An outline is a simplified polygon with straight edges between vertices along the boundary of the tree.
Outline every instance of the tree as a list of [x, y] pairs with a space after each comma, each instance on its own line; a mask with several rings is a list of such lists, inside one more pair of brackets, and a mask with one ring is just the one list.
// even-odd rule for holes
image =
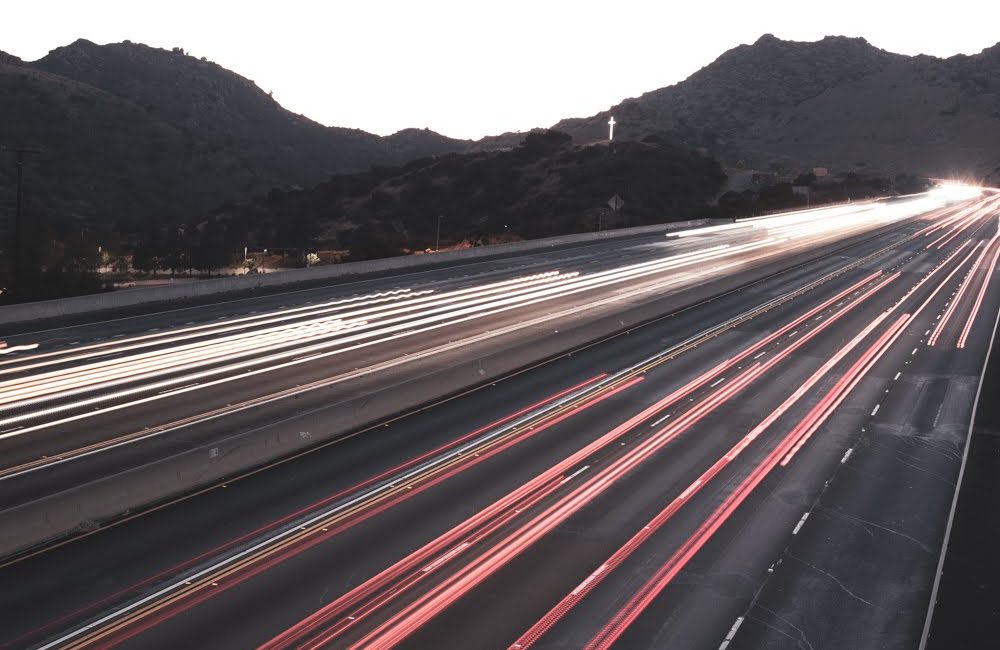
[[526, 160], [536, 160], [553, 152], [572, 141], [572, 136], [564, 132], [550, 129], [543, 132], [530, 132], [515, 151], [519, 158]]
[[139, 241], [134, 250], [132, 258], [132, 267], [136, 270], [145, 273], [154, 273], [163, 268], [163, 257], [162, 250], [155, 242], [145, 241]]
[[811, 172], [803, 173], [798, 176], [793, 183], [793, 186], [810, 186], [817, 181], [817, 177]]
[[128, 273], [129, 267], [129, 257], [125, 255], [121, 255], [114, 258], [112, 266], [114, 272], [124, 275]]
[[160, 260], [163, 268], [169, 269], [173, 275], [179, 270], [189, 269], [191, 265], [189, 250], [191, 240], [186, 231], [171, 227], [166, 229], [163, 239], [163, 248]]
[[191, 261], [192, 265], [196, 268], [211, 273], [230, 264], [233, 252], [226, 241], [224, 230], [220, 223], [215, 220], [209, 220], [201, 230], [197, 242], [194, 246]]
[[368, 222], [345, 237], [352, 261], [384, 258], [396, 256], [403, 254], [403, 241], [399, 234], [379, 223], [373, 222]]

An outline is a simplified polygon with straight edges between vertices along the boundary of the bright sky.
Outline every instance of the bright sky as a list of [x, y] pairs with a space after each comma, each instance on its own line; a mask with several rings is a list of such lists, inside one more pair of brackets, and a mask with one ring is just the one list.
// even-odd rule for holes
[[126, 40], [166, 48], [180, 46], [194, 56], [204, 56], [251, 79], [289, 109], [323, 123], [388, 134], [406, 127], [427, 127], [450, 136], [468, 138], [551, 125], [563, 117], [588, 116], [628, 98], [680, 81], [730, 48], [770, 32], [783, 39], [816, 40], [828, 34], [862, 36], [878, 47], [900, 53], [945, 56], [976, 53], [1000, 40], [1000, 3], [993, 0], [951, 0], [946, 3], [870, 0], [732, 2], [728, 0], [677, 2], [666, 0], [492, 0], [346, 0], [220, 1], [52, 0], [32, 2], [7, 1], [0, 22], [0, 49], [29, 61], [82, 37], [101, 44]]

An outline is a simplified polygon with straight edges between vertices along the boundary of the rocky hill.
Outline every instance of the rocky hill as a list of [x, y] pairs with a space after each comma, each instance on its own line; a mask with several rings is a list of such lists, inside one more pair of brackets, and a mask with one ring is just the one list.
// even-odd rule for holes
[[440, 155], [459, 152], [467, 150], [472, 143], [467, 141], [448, 138], [426, 128], [422, 129], [408, 128], [399, 131], [382, 139], [391, 152], [391, 158], [395, 159], [395, 164], [399, 164], [422, 157]]
[[[0, 142], [37, 144], [47, 152], [32, 162], [35, 204], [48, 213], [103, 221], [113, 216], [141, 221], [153, 217], [190, 216], [192, 211], [207, 211], [227, 200], [246, 198], [274, 186], [312, 185], [338, 173], [361, 171], [373, 165], [395, 165], [417, 157], [462, 149], [468, 144], [428, 131], [407, 130], [386, 138], [354, 129], [326, 127], [286, 110], [252, 82], [214, 63], [187, 55], [178, 48], [171, 51], [128, 42], [100, 46], [80, 39], [30, 64], [0, 53]], [[0, 184], [0, 199], [6, 206], [10, 184]], [[6, 165], [0, 165], [0, 176], [9, 172]]]
[[[78, 219], [110, 223], [156, 217], [179, 216], [215, 206], [234, 195], [251, 195], [268, 187], [264, 180], [235, 154], [222, 150], [210, 151], [208, 146], [136, 105], [95, 87], [22, 64], [0, 62], [0, 143], [39, 146], [43, 153], [28, 156], [25, 175], [26, 207], [32, 220], [45, 216], [55, 220]], [[11, 154], [0, 156], [0, 215], [12, 213], [15, 171]]]
[[0, 50], [0, 63], [11, 64], [19, 64], [23, 63], [19, 57], [14, 56]]
[[890, 173], [911, 172], [932, 175], [963, 173], [1000, 180], [1000, 45], [973, 56], [957, 56], [946, 59], [923, 56], [912, 57], [886, 52], [858, 38], [828, 37], [816, 42], [789, 42], [767, 34], [753, 44], [737, 46], [681, 83], [629, 99], [591, 118], [564, 120], [555, 126], [582, 141], [605, 139], [609, 115], [616, 116], [616, 133], [625, 138], [640, 138], [652, 132], [665, 132], [689, 146], [704, 147], [729, 163], [794, 169], [816, 165], [839, 169], [873, 167]]

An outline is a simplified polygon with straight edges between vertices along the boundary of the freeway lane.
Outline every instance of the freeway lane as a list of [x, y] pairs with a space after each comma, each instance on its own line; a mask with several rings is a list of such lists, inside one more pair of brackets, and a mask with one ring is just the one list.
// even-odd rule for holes
[[[297, 550], [258, 573], [248, 564], [235, 574], [207, 573], [202, 588], [195, 575], [226, 558], [202, 558], [179, 576], [201, 590], [180, 597], [154, 594], [176, 583], [177, 570], [24, 638], [20, 635], [236, 537], [430, 448], [605, 373], [612, 373], [670, 347], [731, 310], [737, 314], [828, 272], [829, 260], [733, 295], [724, 307], [713, 302], [393, 424], [386, 432], [355, 439], [3, 569], [2, 583], [24, 585], [17, 594], [4, 593], [5, 622], [0, 637], [23, 644], [120, 613], [97, 626], [105, 630], [146, 606], [158, 607], [103, 639], [126, 639], [134, 647], [244, 647], [260, 644], [296, 626], [451, 529], [488, 512], [490, 505], [607, 435], [607, 444], [591, 451], [538, 487], [542, 492], [524, 492], [509, 519], [496, 520], [471, 553], [454, 545], [416, 569], [433, 575], [372, 610], [344, 639], [362, 641], [399, 615], [418, 616], [417, 599], [432, 597], [423, 608], [430, 613], [454, 595], [458, 600], [404, 639], [413, 646], [502, 647], [522, 634], [738, 441], [888, 307], [915, 311], [929, 298], [926, 313], [944, 313], [949, 292], [957, 289], [991, 223], [983, 216], [940, 249], [896, 234], [860, 246], [844, 263], [892, 243], [896, 248], [637, 375], [550, 427], [534, 424], [531, 435], [439, 483], [420, 489], [382, 511], [307, 530], [302, 541], [257, 560], [262, 567], [286, 550]], [[796, 454], [780, 481], [772, 474], [694, 558], [681, 584], [671, 584], [630, 629], [630, 647], [680, 634], [695, 640], [685, 647], [716, 647], [753, 591], [738, 575], [759, 583], [789, 537], [794, 524], [852, 441], [857, 429], [820, 429]], [[570, 614], [598, 627], [729, 493], [808, 410], [814, 408], [884, 332], [877, 326], [779, 420], [681, 508], [633, 566], [625, 562]], [[888, 368], [906, 364], [915, 332], [910, 326], [826, 426], [842, 415], [856, 417], [884, 387]], [[490, 572], [478, 563], [522, 542], [527, 545]], [[572, 635], [587, 637], [589, 625], [579, 624], [553, 642], [575, 645]], [[630, 458], [639, 464], [605, 485], [599, 481]], [[733, 365], [720, 363], [761, 340], [767, 343]], [[325, 639], [336, 619], [307, 630], [311, 638]], [[725, 563], [745, 564], [742, 571], [718, 574], [710, 568]], [[473, 569], [476, 579], [458, 586], [446, 581]], [[686, 386], [692, 391], [671, 404], [662, 401]], [[968, 350], [978, 350], [978, 328], [971, 328]], [[256, 544], [244, 539], [228, 553], [241, 553]], [[772, 517], [755, 517], [758, 507], [778, 510]], [[706, 590], [716, 597], [706, 606], [697, 604]], [[289, 523], [284, 540], [301, 533]], [[527, 533], [528, 518], [544, 528]], [[623, 423], [645, 411], [640, 420], [623, 429]], [[321, 534], [350, 523], [327, 539]], [[776, 491], [785, 498], [765, 498]]]
[[[489, 263], [474, 277], [449, 277], [446, 269], [432, 280], [405, 288], [390, 283], [361, 297], [336, 288], [320, 302], [315, 291], [303, 292], [308, 302], [276, 308], [281, 296], [268, 297], [258, 308], [209, 321], [188, 321], [170, 330], [163, 326], [178, 314], [170, 313], [123, 321], [124, 330], [96, 337], [94, 326], [45, 334], [60, 339], [78, 337], [78, 345], [44, 346], [33, 354], [1, 360], [0, 446], [6, 467], [0, 468], [0, 481], [5, 482], [0, 507], [11, 507], [205, 444], [227, 440], [263, 422], [287, 422], [290, 417], [339, 404], [341, 414], [378, 387], [400, 383], [448, 367], [462, 357], [483, 357], [648, 301], [732, 272], [762, 256], [791, 251], [893, 222], [938, 203], [922, 197], [908, 202], [840, 208], [773, 218], [710, 233], [595, 245]], [[300, 430], [316, 435], [312, 426]], [[388, 413], [392, 405], [378, 406]]]
[[[461, 407], [455, 417], [441, 422], [436, 415], [433, 426], [418, 424], [400, 428], [395, 425], [377, 437], [365, 441], [353, 440], [335, 453], [324, 454], [325, 459], [317, 465], [315, 481], [323, 486], [334, 479], [336, 485], [344, 486], [365, 476], [357, 467], [370, 467], [385, 460], [394, 462], [397, 455], [401, 457], [409, 450], [417, 451], [427, 448], [445, 433], [461, 430], [465, 422], [483, 422], [476, 407], [466, 407], [467, 401], [454, 401], [449, 413]], [[633, 345], [633, 339], [622, 337], [615, 346], [599, 346], [591, 349], [586, 357], [577, 356], [561, 359], [556, 363], [536, 370], [531, 378], [516, 379], [503, 383], [504, 394], [513, 404], [523, 404], [539, 391], [534, 385], [561, 387], [566, 382], [564, 375], [574, 376], [577, 368], [596, 363], [600, 367], [614, 367], [622, 360], [638, 361], [650, 344]], [[707, 318], [720, 321], [730, 317], [726, 313], [735, 309], [737, 305], [710, 303], [696, 311], [686, 312], [676, 317], [677, 324], [669, 329], [674, 332], [695, 329]], [[275, 504], [293, 500], [303, 505], [322, 494], [301, 490], [299, 480], [292, 479], [267, 488], [264, 492]], [[158, 540], [175, 541], [174, 527], [184, 531], [179, 522], [188, 520], [189, 514], [178, 520], [171, 518], [166, 532], [161, 530], [154, 537], [158, 551], [155, 555], [143, 553], [141, 563], [147, 565], [163, 557], [170, 560], [174, 547], [169, 542], [164, 549]], [[783, 293], [802, 282], [798, 277], [788, 277], [767, 287], [757, 287], [743, 304], [774, 298], [774, 293]], [[227, 517], [231, 527], [243, 517], [257, 517], [252, 522], [261, 524], [260, 514], [252, 504], [260, 503], [259, 495], [251, 501], [228, 504], [225, 509], [229, 512], [235, 507], [244, 512], [238, 516], [234, 514]], [[671, 334], [661, 331], [641, 330], [653, 345], [665, 345], [671, 341]], [[209, 498], [227, 497], [236, 491], [232, 490], [214, 492]], [[817, 266], [824, 274], [828, 272], [831, 262], [827, 260]], [[92, 570], [80, 567], [85, 586]], [[261, 508], [263, 515], [270, 515], [278, 505]], [[181, 535], [186, 545], [192, 542], [189, 535]], [[676, 363], [686, 364], [688, 359], [681, 357]], [[412, 434], [413, 430], [420, 431], [420, 438]], [[845, 260], [838, 259], [835, 264], [842, 265]], [[486, 412], [496, 410], [492, 405]], [[380, 463], [374, 467], [385, 469]], [[29, 620], [32, 614], [25, 612]], [[168, 516], [177, 511], [168, 511]], [[42, 610], [33, 610], [36, 615]]]
[[[51, 420], [34, 426], [42, 427], [38, 432], [30, 431], [32, 421], [27, 422], [27, 427], [8, 432], [7, 437], [0, 442], [5, 451], [4, 458], [12, 467], [35, 461], [34, 467], [47, 467], [45, 463], [37, 463], [38, 456], [51, 456], [67, 451], [67, 444], [83, 446], [118, 437], [115, 433], [119, 431], [126, 435], [136, 429], [136, 423], [142, 424], [137, 433], [164, 423], [193, 416], [280, 390], [323, 380], [333, 388], [305, 396], [309, 403], [303, 404], [305, 400], [277, 405], [273, 419], [280, 420], [290, 411], [297, 412], [309, 409], [311, 405], [342, 401], [365, 391], [377, 383], [363, 383], [353, 378], [348, 386], [332, 386], [329, 378], [339, 369], [349, 376], [358, 367], [365, 368], [379, 362], [409, 361], [405, 356], [406, 347], [384, 345], [374, 349], [369, 347], [340, 355], [338, 364], [332, 369], [327, 359], [309, 360], [310, 354], [296, 351], [291, 356], [291, 363], [304, 356], [304, 362], [282, 370], [271, 364], [262, 364], [265, 371], [252, 376], [242, 375], [238, 383], [214, 387], [199, 386], [179, 396], [152, 394], [157, 401], [137, 414], [130, 410], [96, 414], [79, 423], [67, 421], [54, 427]], [[452, 345], [453, 351], [461, 347], [450, 342], [459, 339], [462, 332], [454, 326], [424, 335], [419, 342], [421, 349]], [[491, 329], [521, 325], [522, 337], [536, 334], [542, 325], [530, 329], [515, 315], [505, 320], [501, 316], [490, 319], [488, 324]], [[662, 254], [662, 242], [647, 243], [631, 254], [645, 259]], [[158, 445], [149, 452], [153, 456], [177, 450], [177, 445], [163, 447], [169, 443], [158, 440]], [[130, 358], [118, 366], [123, 380], [132, 380], [129, 374], [134, 367]], [[592, 267], [608, 266], [608, 260], [595, 255], [587, 260]], [[180, 442], [205, 439], [185, 430]], [[510, 344], [513, 332], [501, 342], [485, 342], [495, 349], [503, 343]], [[179, 379], [173, 384], [183, 389], [191, 384], [187, 379]], [[229, 420], [227, 429], [218, 435], [231, 434], [233, 421]], [[566, 298], [557, 302], [564, 307], [571, 304]], [[27, 417], [22, 412], [12, 412], [12, 417]], [[470, 291], [467, 284], [453, 291]], [[387, 383], [384, 371], [377, 381]], [[685, 244], [686, 248], [699, 247], [697, 243]], [[259, 422], [260, 413], [254, 412], [254, 421]], [[603, 250], [603, 258], [610, 257], [609, 251]], [[52, 476], [48, 475], [45, 484], [51, 484]], [[410, 312], [424, 317], [427, 312]], [[12, 490], [4, 494], [13, 499]], [[302, 339], [294, 338], [293, 343], [298, 344]], [[64, 377], [57, 375], [60, 381], [67, 381]], [[414, 293], [428, 289], [416, 288]], [[228, 319], [222, 323], [230, 323], [235, 319]], [[448, 355], [441, 354], [445, 363]], [[616, 251], [614, 255], [620, 262], [620, 257]], [[565, 283], [559, 289], [567, 289]]]
[[[971, 291], [963, 293], [959, 285], [949, 303], [932, 315], [912, 357], [904, 361], [898, 375], [888, 376], [892, 389], [875, 412], [860, 413], [848, 426], [860, 433], [832, 482], [812, 508], [809, 522], [784, 553], [782, 563], [747, 615], [734, 648], [785, 648], [804, 640], [821, 640], [824, 647], [879, 645], [894, 648], [917, 647], [924, 623], [922, 617], [898, 617], [896, 613], [927, 608], [985, 353], [1000, 296], [995, 265], [979, 266], [966, 277]], [[837, 620], [860, 620], [866, 624], [844, 628], [833, 623]], [[805, 600], [792, 596], [809, 591], [814, 596]], [[876, 502], [868, 498], [875, 490], [884, 496]], [[997, 233], [995, 221], [985, 235]], [[929, 342], [935, 333], [940, 333], [933, 346]], [[958, 343], [964, 333], [967, 338], [961, 348]], [[986, 259], [997, 254], [994, 245]]]
[[[711, 550], [695, 556], [694, 569], [687, 567], [659, 600], [653, 600], [651, 608], [622, 639], [622, 647], [718, 647], [729, 626], [740, 612], [739, 599], [749, 600], [763, 576], [768, 565], [778, 554], [784, 540], [788, 538], [802, 512], [797, 506], [811, 503], [808, 495], [822, 488], [822, 481], [830, 472], [817, 472], [815, 465], [799, 465], [804, 471], [793, 480], [789, 475], [775, 490], [775, 499], [760, 506], [771, 511], [758, 518], [739, 521], [733, 538], [710, 542], [705, 548], [711, 549], [713, 543], [724, 545], [725, 553], [713, 557]], [[568, 626], [556, 629], [552, 644], [558, 647], [580, 647], [587, 644], [597, 625], [622, 601], [622, 582], [616, 582], [596, 609], [589, 609], [585, 599], [582, 612], [567, 620]], [[866, 616], [828, 618], [828, 609], [818, 606], [809, 612], [808, 620], [815, 625], [839, 625], [841, 636], [812, 635], [809, 640], [819, 647], [826, 638], [833, 639], [828, 647], [865, 647], [869, 644], [882, 645], [884, 639], [877, 636], [878, 631], [863, 644], [850, 642], [851, 634], [857, 635], [859, 629], [869, 629]], [[667, 559], [660, 549], [677, 547], [676, 541], [656, 544], [638, 560], [632, 575], [625, 578], [625, 593], [634, 588], [656, 567], [656, 558]], [[580, 583], [568, 587], [569, 594], [574, 596], [609, 574], [606, 562], [595, 565], [597, 570]], [[910, 610], [911, 616], [900, 615], [900, 608], [888, 609], [897, 620], [920, 626], [923, 610], [919, 605]], [[791, 606], [798, 601], [798, 609], [804, 609], [802, 602], [810, 603], [814, 591], [807, 588], [786, 594]], [[441, 635], [450, 623], [443, 619], [438, 628], [428, 628], [427, 635], [416, 639], [412, 647], [419, 647], [435, 634]], [[793, 647], [800, 637], [778, 636], [783, 632], [794, 629], [786, 625], [774, 637], [780, 647]], [[903, 348], [896, 352], [899, 367], [905, 367], [910, 348]], [[933, 567], [925, 567], [922, 584], [929, 589]], [[879, 500], [873, 498], [870, 486], [865, 496], [872, 509], [878, 509]], [[835, 465], [846, 445], [836, 454], [826, 454], [826, 463]], [[670, 526], [662, 535], [677, 537], [678, 529]], [[840, 557], [843, 565], [858, 560], [843, 553]], [[837, 583], [824, 585], [827, 592], [839, 593]], [[477, 604], [471, 602], [463, 614], [469, 616]], [[520, 647], [528, 647], [529, 637], [519, 639]], [[616, 501], [615, 508], [621, 508], [628, 498]], [[544, 567], [535, 565], [531, 571], [545, 571]], [[743, 647], [758, 647], [752, 640]], [[800, 453], [809, 453], [810, 447], [806, 445]], [[802, 484], [811, 485], [811, 490], [803, 489]], [[761, 549], [766, 559], [761, 563]], [[840, 429], [831, 427], [833, 432], [840, 433]], [[909, 647], [905, 642], [897, 647]], [[550, 547], [550, 554], [558, 552]], [[919, 332], [910, 334], [915, 339]], [[522, 572], [522, 576], [535, 574]], [[779, 530], [778, 540], [773, 539]], [[787, 528], [780, 524], [787, 521]]]

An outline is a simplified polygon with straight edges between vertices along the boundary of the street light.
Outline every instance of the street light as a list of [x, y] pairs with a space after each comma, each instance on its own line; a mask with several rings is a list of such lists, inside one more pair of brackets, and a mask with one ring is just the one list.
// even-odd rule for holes
[[436, 238], [435, 248], [435, 252], [439, 251], [440, 235], [441, 222], [444, 217], [440, 214], [437, 219]]

